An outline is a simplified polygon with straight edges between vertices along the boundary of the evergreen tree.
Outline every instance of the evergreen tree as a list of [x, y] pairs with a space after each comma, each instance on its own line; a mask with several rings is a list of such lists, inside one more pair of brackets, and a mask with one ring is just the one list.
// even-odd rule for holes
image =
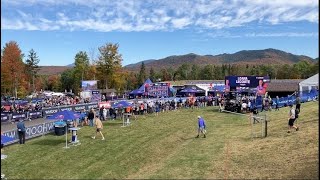
[[147, 78], [146, 73], [145, 65], [143, 61], [141, 64], [140, 71], [138, 77], [138, 83], [141, 85], [144, 83]]
[[32, 92], [35, 92], [35, 78], [37, 74], [38, 70], [39, 72], [39, 67], [38, 65], [40, 61], [40, 60], [36, 53], [32, 48], [29, 52], [28, 59], [27, 57], [26, 64], [26, 68], [29, 75], [30, 77], [31, 75], [32, 83]]
[[150, 78], [152, 82], [155, 82], [156, 79], [156, 75], [154, 70], [153, 67], [151, 67], [149, 75], [149, 79]]

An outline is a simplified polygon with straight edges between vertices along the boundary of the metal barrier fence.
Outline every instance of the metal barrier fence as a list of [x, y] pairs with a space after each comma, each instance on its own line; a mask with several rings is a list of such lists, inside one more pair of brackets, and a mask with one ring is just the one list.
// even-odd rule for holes
[[[26, 134], [25, 138], [28, 139], [29, 139], [40, 136], [50, 133], [54, 131], [54, 125], [55, 121], [51, 121], [49, 122], [48, 122], [31, 126], [26, 127]], [[16, 129], [14, 129], [7, 131], [3, 132], [3, 135], [13, 138], [15, 140], [10, 141], [4, 144], [7, 145], [12, 144], [18, 142], [19, 140], [18, 134]]]
[[9, 122], [13, 122], [18, 121], [21, 119], [26, 120], [30, 119], [45, 118], [52, 115], [57, 112], [67, 110], [72, 110], [76, 112], [80, 112], [82, 110], [88, 110], [92, 108], [98, 108], [98, 103], [90, 103], [86, 104], [81, 104], [66, 106], [62, 106], [49, 108], [45, 108], [41, 110], [37, 111], [31, 111], [19, 113], [1, 112], [1, 123]]

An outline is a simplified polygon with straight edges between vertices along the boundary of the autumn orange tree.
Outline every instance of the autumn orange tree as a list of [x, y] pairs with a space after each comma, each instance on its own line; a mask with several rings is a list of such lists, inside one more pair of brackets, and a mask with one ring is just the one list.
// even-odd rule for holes
[[27, 86], [25, 70], [25, 65], [23, 62], [23, 55], [16, 41], [11, 41], [7, 43], [6, 43], [4, 48], [2, 49], [1, 60], [1, 93], [3, 94], [10, 95], [16, 97], [18, 97], [25, 96], [27, 92]]

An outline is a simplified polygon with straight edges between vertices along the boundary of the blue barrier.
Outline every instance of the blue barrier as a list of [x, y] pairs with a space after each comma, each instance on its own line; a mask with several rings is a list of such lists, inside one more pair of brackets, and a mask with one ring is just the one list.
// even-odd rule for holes
[[[304, 92], [300, 94], [300, 99], [301, 103], [303, 103], [311, 101], [316, 99], [317, 97], [318, 99], [319, 91], [315, 90], [308, 92]], [[285, 106], [292, 105], [296, 104], [296, 97], [295, 95], [291, 95], [293, 96], [281, 97], [279, 98], [278, 107], [280, 108]], [[251, 104], [259, 109], [263, 108], [262, 107], [262, 97], [258, 96], [260, 97], [257, 97], [255, 102]], [[275, 107], [277, 100], [276, 98], [272, 98], [273, 103], [272, 106], [273, 107]]]
[[[26, 127], [26, 139], [29, 139], [46, 134], [54, 131], [54, 121], [49, 122], [40, 124], [39, 124], [32, 126]], [[10, 131], [3, 132], [3, 135], [13, 138], [15, 140], [10, 141], [6, 143], [5, 144], [5, 145], [12, 144], [19, 141], [18, 134], [16, 129], [12, 129], [14, 130], [8, 130]]]

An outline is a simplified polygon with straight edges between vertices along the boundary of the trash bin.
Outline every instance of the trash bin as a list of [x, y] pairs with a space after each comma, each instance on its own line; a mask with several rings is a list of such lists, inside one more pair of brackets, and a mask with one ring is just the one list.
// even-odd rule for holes
[[54, 127], [55, 125], [55, 134], [58, 136], [64, 135], [65, 133], [65, 129], [66, 123], [64, 122], [55, 122]]

